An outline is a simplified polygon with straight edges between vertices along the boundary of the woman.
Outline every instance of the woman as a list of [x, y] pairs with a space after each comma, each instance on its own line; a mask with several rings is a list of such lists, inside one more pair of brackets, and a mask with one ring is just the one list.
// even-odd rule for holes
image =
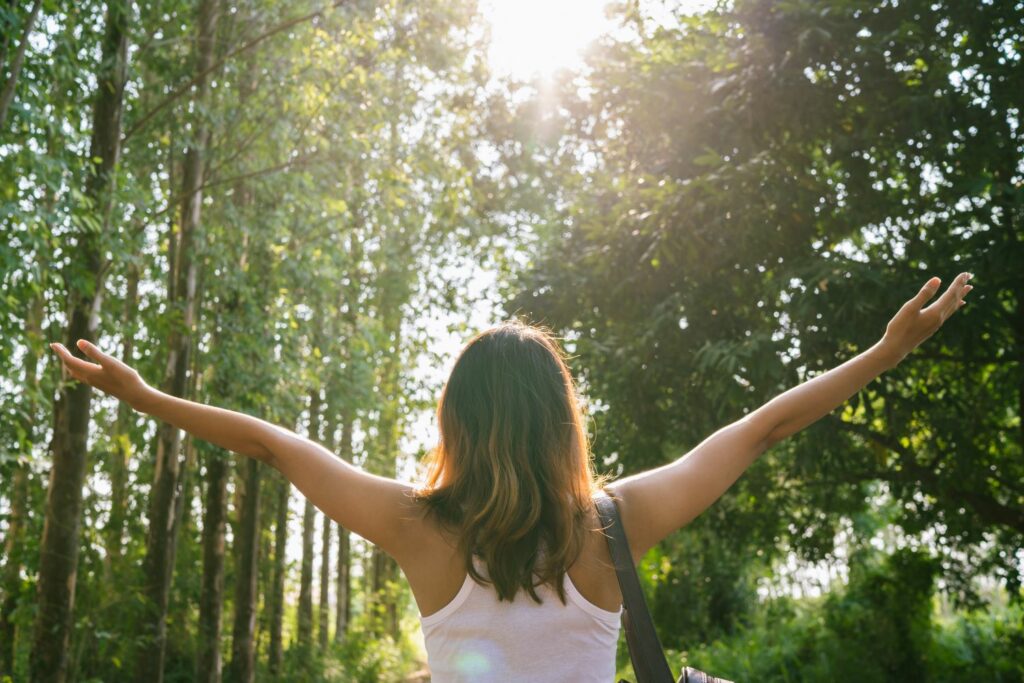
[[622, 600], [604, 537], [600, 531], [591, 497], [609, 494], [616, 498], [636, 562], [661, 539], [689, 523], [721, 495], [764, 450], [826, 415], [929, 337], [963, 304], [971, 274], [963, 273], [926, 309], [941, 283], [934, 277], [891, 320], [881, 341], [855, 358], [780, 395], [738, 421], [714, 433], [678, 461], [610, 484], [595, 475], [573, 382], [556, 342], [540, 329], [509, 322], [475, 336], [460, 353], [437, 407], [441, 441], [431, 455], [428, 481], [423, 488], [366, 473], [308, 439], [253, 417], [172, 397], [146, 385], [132, 368], [81, 339], [77, 346], [98, 365], [74, 357], [60, 344], [52, 344], [71, 375], [195, 436], [276, 467], [326, 515], [390, 553], [404, 571], [417, 601], [434, 681], [610, 681], [613, 677]]

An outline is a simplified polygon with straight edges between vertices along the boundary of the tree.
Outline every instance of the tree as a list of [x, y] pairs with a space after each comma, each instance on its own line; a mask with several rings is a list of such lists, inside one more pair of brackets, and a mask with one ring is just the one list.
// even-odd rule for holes
[[[302, 529], [302, 554], [300, 584], [300, 593], [298, 609], [298, 628], [295, 646], [300, 653], [312, 653], [313, 612], [312, 605], [312, 586], [314, 559], [315, 509], [311, 502], [305, 499]], [[319, 440], [322, 401], [320, 391], [317, 389], [310, 392], [308, 439]]]
[[247, 459], [242, 465], [244, 476], [243, 502], [240, 512], [236, 578], [234, 625], [232, 643], [232, 657], [229, 672], [229, 681], [249, 683], [255, 679], [255, 625], [258, 594], [257, 589], [259, 548], [258, 539], [260, 508], [261, 463], [253, 459]]
[[[338, 535], [338, 547], [336, 603], [335, 643], [342, 643], [351, 619], [350, 538], [348, 530], [339, 525], [335, 525]], [[341, 449], [340, 456], [351, 463], [352, 455], [352, 424], [353, 420], [350, 412], [346, 411], [343, 415], [340, 445]]]
[[[168, 300], [177, 319], [171, 329], [163, 390], [172, 396], [184, 396], [193, 341], [192, 330], [197, 316], [199, 261], [196, 250], [202, 223], [202, 205], [205, 170], [204, 161], [210, 130], [204, 111], [210, 88], [207, 75], [214, 64], [217, 26], [221, 10], [218, 0], [204, 0], [198, 5], [195, 52], [196, 87], [193, 102], [197, 113], [193, 119], [194, 135], [186, 152], [182, 172], [180, 233], [172, 229], [168, 237], [171, 270], [169, 275]], [[163, 681], [167, 610], [174, 565], [178, 528], [179, 494], [183, 474], [180, 456], [181, 432], [170, 424], [161, 424], [157, 441], [155, 475], [150, 503], [145, 565], [145, 592], [149, 602], [148, 643], [136, 659], [136, 681]]]
[[[53, 460], [47, 493], [46, 522], [40, 547], [40, 564], [37, 594], [38, 604], [31, 669], [33, 681], [63, 681], [67, 677], [68, 651], [74, 606], [79, 542], [82, 487], [86, 466], [87, 433], [92, 393], [88, 384], [76, 383], [63, 386], [54, 410]], [[93, 211], [80, 217], [79, 245], [75, 257], [64, 273], [68, 301], [67, 346], [74, 349], [77, 338], [95, 339], [96, 313], [102, 305], [103, 272], [103, 234], [109, 224], [113, 178], [120, 154], [124, 85], [126, 80], [129, 11], [128, 3], [108, 2], [101, 60], [96, 72], [97, 84], [93, 107], [92, 135], [89, 154], [93, 162], [87, 177], [84, 195]]]
[[283, 658], [283, 647], [282, 626], [285, 605], [284, 590], [286, 567], [287, 528], [288, 520], [288, 503], [291, 485], [284, 477], [278, 476], [276, 483], [276, 515], [274, 537], [274, 558], [272, 588], [270, 599], [271, 610], [270, 637], [268, 660], [268, 670], [274, 676], [280, 675]]
[[[662, 27], [622, 6], [633, 40], [604, 43], [591, 57], [585, 98], [572, 78], [515, 108], [499, 103], [491, 122], [505, 154], [501, 166], [518, 177], [518, 199], [545, 224], [542, 252], [508, 297], [507, 311], [523, 311], [565, 333], [595, 416], [598, 464], [625, 475], [678, 457], [703, 437], [781, 391], [875, 342], [891, 312], [932, 273], [974, 269], [984, 293], [950, 329], [831, 418], [768, 453], [711, 509], [662, 551], [698, 566], [716, 566], [708, 548], [700, 561], [683, 551], [718, 538], [746, 563], [712, 575], [719, 585], [702, 587], [676, 573], [657, 592], [667, 613], [701, 595], [734, 596], [791, 547], [812, 562], [830, 554], [841, 520], [853, 518], [857, 535], [869, 538], [876, 528], [861, 521], [879, 494], [898, 502], [893, 520], [909, 534], [938, 530], [945, 577], [963, 602], [975, 600], [969, 578], [994, 571], [1016, 596], [1020, 576], [1007, 549], [1021, 545], [1021, 440], [1007, 435], [1019, 432], [1020, 338], [1013, 326], [1021, 288], [1003, 259], [1021, 257], [1020, 210], [1008, 205], [1009, 150], [1023, 149], [1009, 98], [1020, 77], [1005, 70], [998, 46], [1005, 35], [1020, 35], [1020, 8], [908, 2], [893, 6], [778, 4], [751, 1]], [[720, 629], [736, 624], [748, 601], [730, 599]], [[711, 635], [665, 628], [680, 640]], [[957, 559], [958, 551], [978, 558], [969, 566]]]

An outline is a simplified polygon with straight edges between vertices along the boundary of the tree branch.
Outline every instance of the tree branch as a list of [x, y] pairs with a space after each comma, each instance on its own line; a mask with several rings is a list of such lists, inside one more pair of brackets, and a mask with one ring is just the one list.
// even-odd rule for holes
[[124, 135], [123, 142], [146, 126], [154, 116], [186, 93], [197, 83], [208, 75], [221, 67], [229, 60], [257, 46], [266, 40], [294, 26], [321, 16], [327, 11], [335, 9], [349, 0], [335, 0], [328, 5], [318, 10], [285, 21], [226, 54], [220, 59], [214, 62], [210, 67], [195, 74], [191, 79], [174, 90], [150, 110], [141, 116]]
[[9, 76], [0, 95], [0, 131], [4, 128], [8, 108], [13, 99], [17, 81], [19, 77], [28, 43], [28, 39], [42, 5], [42, 0], [35, 0], [25, 25], [18, 48], [12, 63]]
[[149, 217], [152, 219], [161, 216], [173, 207], [177, 206], [180, 202], [193, 195], [209, 188], [270, 174], [297, 166], [305, 165], [323, 156], [318, 154], [310, 154], [303, 156], [299, 156], [271, 166], [217, 180], [212, 180], [201, 185], [191, 192], [171, 196], [164, 207]]
[[838, 418], [830, 416], [830, 421], [844, 431], [858, 435], [898, 454], [901, 470], [887, 470], [859, 473], [867, 476], [863, 478], [874, 478], [894, 482], [920, 484], [924, 490], [940, 499], [954, 498], [968, 506], [985, 521], [1009, 527], [1020, 533], [1024, 533], [1024, 509], [1002, 503], [990, 496], [958, 485], [954, 482], [940, 477], [935, 471], [918, 464], [909, 450], [887, 435], [879, 433], [863, 425], [844, 421]]

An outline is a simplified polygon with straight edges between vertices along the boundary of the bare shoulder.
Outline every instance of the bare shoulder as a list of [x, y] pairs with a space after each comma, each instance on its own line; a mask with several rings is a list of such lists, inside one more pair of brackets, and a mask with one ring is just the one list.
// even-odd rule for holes
[[644, 501], [636, 486], [631, 486], [629, 479], [607, 485], [604, 489], [615, 501], [618, 512], [629, 543], [634, 564], [639, 564], [645, 554], [654, 544], [650, 542], [649, 526], [644, 511]]
[[445, 529], [429, 514], [425, 503], [410, 493], [405, 504], [403, 534], [403, 541], [392, 555], [401, 568], [409, 583], [421, 615], [430, 615], [448, 604], [461, 587], [465, 579], [466, 571], [455, 534]]
[[399, 505], [401, 524], [400, 538], [392, 554], [402, 567], [425, 563], [435, 565], [434, 558], [445, 560], [453, 553], [458, 541], [450, 531], [446, 531], [430, 513], [426, 503], [417, 494], [419, 490], [411, 485], [404, 485]]
[[[606, 537], [595, 506], [590, 511], [585, 522], [588, 533], [580, 556], [573, 566], [569, 568], [569, 576], [576, 588], [584, 598], [601, 608], [610, 611], [616, 611], [621, 604], [621, 596]], [[593, 497], [608, 497], [603, 493], [599, 492]]]

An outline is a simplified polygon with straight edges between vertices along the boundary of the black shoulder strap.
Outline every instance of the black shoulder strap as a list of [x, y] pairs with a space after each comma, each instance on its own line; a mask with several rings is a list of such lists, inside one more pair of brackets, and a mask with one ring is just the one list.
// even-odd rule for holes
[[647, 606], [632, 557], [625, 532], [614, 499], [609, 496], [594, 498], [598, 513], [605, 531], [623, 599], [624, 609], [622, 619], [632, 662], [638, 683], [674, 683], [674, 678], [669, 667]]

